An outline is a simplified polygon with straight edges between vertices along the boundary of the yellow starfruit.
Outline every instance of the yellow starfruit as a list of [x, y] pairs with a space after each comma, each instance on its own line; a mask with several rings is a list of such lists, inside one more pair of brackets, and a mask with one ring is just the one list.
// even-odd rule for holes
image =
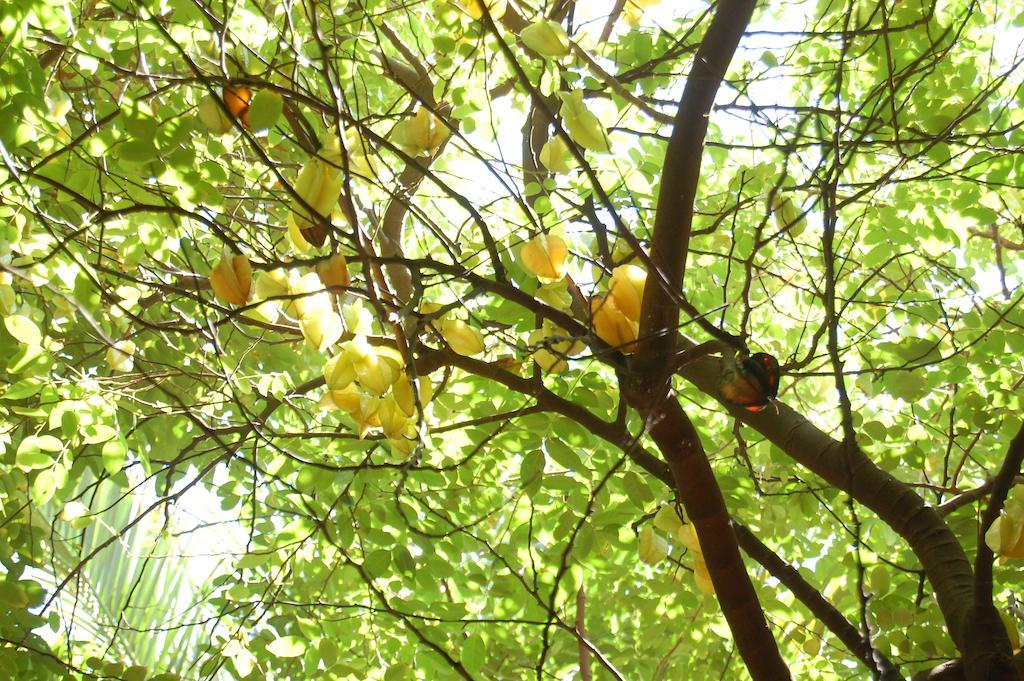
[[631, 320], [618, 308], [614, 298], [596, 296], [591, 301], [591, 310], [593, 327], [598, 337], [605, 342], [624, 353], [633, 353], [636, 349], [636, 341], [638, 334], [638, 323]]
[[605, 127], [598, 118], [584, 102], [582, 90], [574, 90], [570, 92], [561, 92], [557, 94], [563, 102], [560, 111], [566, 130], [571, 138], [586, 149], [599, 153], [608, 153], [610, 149], [610, 142]]
[[483, 336], [478, 330], [461, 320], [443, 320], [440, 325], [440, 332], [442, 336], [454, 352], [466, 356], [472, 356], [484, 352], [485, 348]]
[[122, 340], [114, 343], [114, 345], [107, 350], [106, 357], [108, 363], [112, 370], [122, 372], [128, 372], [132, 370], [134, 365], [134, 354], [137, 348], [135, 342], [128, 340]]
[[324, 369], [325, 380], [329, 388], [333, 390], [345, 389], [354, 382], [364, 389], [375, 395], [383, 395], [404, 373], [404, 362], [400, 353], [391, 347], [371, 345], [364, 336], [359, 335], [342, 345], [342, 350], [326, 363]]
[[291, 289], [287, 272], [282, 267], [274, 270], [259, 272], [254, 276], [254, 292], [257, 299], [265, 301], [256, 308], [256, 312], [269, 322], [276, 322], [281, 313], [281, 301], [266, 299], [287, 295]]
[[312, 314], [307, 314], [299, 319], [300, 328], [307, 342], [319, 351], [324, 351], [339, 340], [343, 332], [343, 326], [340, 316], [333, 310], [329, 308], [324, 308]]
[[201, 123], [214, 134], [221, 135], [231, 130], [233, 126], [232, 118], [223, 110], [220, 104], [214, 97], [208, 95], [200, 101], [197, 110], [197, 116]]
[[694, 577], [696, 585], [700, 591], [708, 595], [713, 595], [715, 591], [706, 563], [703, 559], [702, 555], [698, 553], [699, 559], [695, 557], [694, 562]]
[[338, 253], [332, 256], [328, 259], [319, 263], [315, 267], [315, 271], [324, 287], [348, 287], [351, 281], [347, 266], [347, 260], [343, 254]]
[[569, 38], [565, 31], [559, 23], [549, 19], [541, 19], [522, 29], [520, 37], [526, 46], [541, 56], [553, 58], [559, 58], [569, 53]]
[[[475, 19], [481, 19], [484, 14], [484, 4], [483, 0], [463, 0], [458, 3], [464, 10], [469, 15]], [[488, 12], [493, 20], [498, 20], [507, 12], [507, 0], [487, 0], [486, 5]]]
[[555, 174], [566, 173], [571, 169], [571, 162], [572, 158], [568, 146], [562, 137], [556, 136], [548, 140], [542, 147], [538, 157], [541, 164], [550, 171]]
[[525, 243], [520, 251], [520, 259], [524, 268], [543, 283], [552, 283], [563, 278], [567, 270], [567, 263], [568, 249], [564, 240], [556, 235], [542, 234], [531, 239]]
[[209, 281], [215, 295], [220, 300], [228, 304], [241, 306], [246, 304], [250, 298], [252, 291], [252, 272], [250, 263], [244, 255], [235, 255], [225, 252], [222, 258], [210, 273]]
[[401, 407], [393, 396], [388, 396], [381, 401], [377, 414], [382, 430], [385, 436], [389, 439], [401, 439], [408, 430], [408, 426], [412, 424], [412, 417], [403, 411]]
[[404, 148], [412, 155], [429, 155], [438, 149], [448, 137], [450, 131], [443, 123], [426, 108], [421, 106], [412, 117], [403, 120], [396, 124], [392, 131], [391, 138], [394, 143]]
[[[392, 394], [396, 402], [405, 414], [411, 417], [416, 414], [416, 395], [414, 395], [413, 386], [407, 374], [403, 372], [392, 386]], [[425, 407], [431, 401], [433, 396], [432, 392], [433, 388], [431, 381], [426, 377], [419, 377], [417, 384], [417, 390], [420, 404]]]
[[638, 266], [628, 264], [617, 267], [613, 270], [609, 291], [609, 296], [614, 299], [615, 304], [627, 318], [635, 322], [639, 320], [647, 272]]
[[293, 199], [288, 221], [288, 234], [294, 248], [300, 252], [304, 252], [315, 246], [322, 246], [326, 239], [326, 230], [323, 223], [329, 220], [340, 195], [343, 184], [343, 176], [339, 163], [340, 154], [337, 140], [321, 149], [319, 155], [308, 160], [303, 166], [293, 185], [294, 193], [303, 200]]
[[350, 303], [342, 305], [342, 316], [344, 320], [346, 330], [353, 335], [366, 335], [370, 334], [372, 330], [373, 314], [363, 303], [359, 298]]
[[668, 555], [668, 544], [666, 540], [655, 532], [654, 528], [650, 526], [646, 526], [640, 531], [639, 540], [639, 557], [642, 562], [650, 564], [655, 564], [665, 559]]
[[[571, 356], [579, 354], [586, 347], [582, 342], [568, 338], [568, 334], [565, 330], [555, 327], [546, 326], [531, 332], [528, 338], [529, 346], [538, 348], [532, 353], [532, 358], [541, 369], [553, 373], [559, 373], [565, 371], [568, 366], [567, 359]], [[563, 340], [551, 341], [552, 337], [561, 337]]]
[[377, 415], [382, 401], [378, 398], [361, 394], [354, 386], [350, 385], [340, 390], [328, 390], [320, 401], [320, 408], [325, 409], [341, 409], [347, 412], [355, 421], [357, 425], [359, 438], [363, 438], [372, 427], [379, 427], [381, 423]]

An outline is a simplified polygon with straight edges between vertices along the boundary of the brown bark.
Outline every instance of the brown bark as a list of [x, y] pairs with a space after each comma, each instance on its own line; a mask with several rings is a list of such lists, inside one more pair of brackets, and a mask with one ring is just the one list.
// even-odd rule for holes
[[756, 0], [721, 0], [694, 59], [674, 120], [673, 131], [668, 142], [656, 209], [650, 254], [649, 282], [645, 289], [640, 322], [640, 338], [635, 365], [642, 373], [652, 377], [665, 369], [674, 353], [683, 281], [704, 144], [711, 107], [736, 49], [753, 13]]
[[884, 681], [898, 681], [903, 679], [897, 666], [884, 655], [874, 649], [857, 628], [794, 568], [775, 553], [745, 526], [734, 522], [733, 526], [740, 548], [789, 589], [798, 600], [822, 623], [878, 678]]
[[717, 396], [736, 418], [758, 431], [792, 458], [834, 486], [852, 495], [857, 501], [873, 511], [908, 543], [920, 561], [932, 586], [954, 643], [964, 653], [973, 595], [973, 573], [965, 552], [940, 515], [909, 487], [881, 469], [857, 450], [845, 450], [840, 442], [832, 438], [783, 403], [777, 402], [763, 412], [754, 413], [730, 406], [719, 397], [718, 384], [722, 371], [721, 360], [703, 358], [683, 366], [679, 373], [706, 394]]
[[1018, 676], [1012, 662], [1012, 651], [1001, 619], [992, 599], [993, 583], [992, 570], [994, 555], [985, 540], [985, 533], [999, 516], [1009, 492], [1024, 460], [1024, 427], [1022, 427], [1011, 442], [999, 472], [993, 482], [990, 501], [984, 513], [978, 531], [973, 604], [971, 611], [964, 658], [964, 665], [967, 681], [1016, 681]]
[[696, 530], [717, 598], [739, 652], [754, 681], [789, 680], [791, 676], [768, 626], [753, 586], [743, 563], [726, 505], [696, 430], [677, 400], [667, 395], [653, 403], [647, 400], [648, 390], [630, 391], [631, 403], [645, 416], [648, 432], [669, 464], [678, 496]]

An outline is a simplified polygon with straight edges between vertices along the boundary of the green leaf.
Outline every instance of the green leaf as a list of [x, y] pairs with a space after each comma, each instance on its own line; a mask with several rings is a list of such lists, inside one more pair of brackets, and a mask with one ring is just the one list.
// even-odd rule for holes
[[248, 114], [251, 129], [255, 131], [271, 128], [276, 124], [283, 111], [283, 98], [275, 92], [266, 90], [255, 93]]
[[42, 335], [34, 322], [24, 315], [16, 314], [5, 317], [4, 322], [9, 333], [21, 343], [31, 346], [36, 346], [40, 345], [42, 339]]
[[43, 469], [37, 474], [32, 485], [32, 498], [34, 503], [38, 506], [42, 506], [52, 499], [57, 489], [57, 479], [52, 469]]
[[124, 671], [121, 677], [122, 681], [145, 681], [148, 673], [148, 668], [144, 666], [134, 665]]
[[392, 556], [391, 551], [380, 549], [372, 552], [366, 556], [363, 565], [364, 569], [370, 576], [375, 578], [382, 576], [389, 565], [391, 564]]
[[44, 384], [40, 380], [33, 378], [27, 378], [19, 381], [8, 387], [3, 394], [4, 399], [11, 400], [20, 400], [38, 393]]
[[477, 633], [469, 637], [464, 643], [462, 648], [461, 661], [463, 665], [470, 674], [479, 674], [485, 664], [487, 656], [486, 646], [484, 641]]
[[50, 455], [35, 449], [27, 449], [16, 454], [16, 466], [24, 471], [46, 468], [54, 464], [54, 460]]
[[107, 472], [113, 474], [123, 469], [127, 460], [128, 448], [124, 440], [120, 439], [114, 439], [106, 442], [102, 448], [102, 457], [103, 465]]
[[632, 471], [628, 471], [623, 476], [622, 480], [624, 488], [628, 497], [637, 507], [644, 509], [646, 505], [654, 500], [653, 492], [651, 491], [649, 483]]
[[268, 652], [279, 658], [291, 658], [301, 656], [305, 651], [307, 646], [305, 641], [295, 636], [284, 636], [272, 641], [267, 647]]
[[15, 459], [16, 466], [25, 471], [42, 468], [46, 468], [54, 464], [53, 456], [45, 452], [54, 452], [62, 450], [63, 444], [55, 437], [43, 435], [45, 436], [29, 436], [23, 439], [18, 448]]
[[18, 583], [7, 581], [0, 581], [0, 604], [16, 609], [27, 607], [30, 601], [23, 588]]
[[569, 470], [580, 472], [586, 470], [586, 467], [576, 451], [557, 438], [549, 438], [544, 442], [547, 452], [553, 460]]
[[119, 145], [110, 152], [119, 158], [134, 163], [143, 163], [151, 161], [156, 158], [158, 153], [155, 145], [151, 139], [133, 139]]
[[320, 640], [319, 649], [320, 657], [328, 667], [334, 665], [338, 658], [338, 647], [336, 642], [330, 638], [324, 638]]
[[545, 457], [542, 450], [537, 449], [530, 452], [523, 457], [520, 468], [520, 483], [521, 487], [525, 488], [538, 481], [542, 478], [545, 467]]

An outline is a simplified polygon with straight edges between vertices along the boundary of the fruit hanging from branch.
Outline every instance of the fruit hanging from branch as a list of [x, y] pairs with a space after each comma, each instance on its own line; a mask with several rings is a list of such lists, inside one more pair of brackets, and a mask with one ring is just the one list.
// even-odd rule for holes
[[566, 274], [568, 249], [565, 241], [556, 235], [546, 235], [542, 234], [529, 240], [525, 243], [520, 252], [520, 260], [525, 269], [543, 283], [549, 283], [557, 281], [563, 278]]
[[106, 357], [108, 363], [112, 370], [120, 372], [128, 372], [132, 370], [134, 366], [134, 354], [137, 348], [135, 342], [128, 340], [122, 340], [117, 342], [107, 350]]
[[486, 4], [483, 0], [463, 0], [455, 3], [461, 6], [468, 15], [475, 19], [482, 19], [485, 6], [493, 21], [498, 20], [507, 12], [507, 0], [486, 0]]
[[200, 102], [197, 108], [197, 116], [199, 120], [208, 130], [217, 135], [225, 134], [232, 129], [232, 120], [224, 111], [221, 105], [214, 96], [207, 95]]
[[391, 140], [413, 156], [430, 155], [439, 148], [449, 135], [449, 131], [442, 121], [432, 114], [430, 110], [421, 106], [417, 110], [413, 116], [405, 119], [396, 124], [391, 133]]
[[529, 345], [536, 348], [532, 354], [533, 361], [543, 370], [553, 373], [561, 373], [568, 368], [568, 359], [572, 356], [580, 354], [586, 348], [583, 343], [570, 337], [568, 333], [563, 329], [549, 325], [546, 325], [529, 333], [528, 341]]
[[708, 595], [713, 595], [715, 591], [695, 528], [690, 522], [679, 527], [676, 533], [676, 538], [689, 549], [693, 558], [695, 583], [702, 592]]
[[635, 322], [639, 320], [641, 307], [647, 275], [646, 271], [636, 265], [621, 265], [613, 270], [609, 291], [609, 295], [613, 298], [617, 306], [627, 318]]
[[483, 353], [485, 349], [484, 339], [480, 332], [463, 321], [454, 320], [443, 320], [440, 325], [440, 334], [455, 353], [465, 356], [471, 356]]
[[593, 327], [597, 336], [606, 343], [621, 352], [628, 354], [635, 351], [639, 328], [638, 323], [628, 318], [618, 306], [614, 297], [610, 295], [605, 297], [597, 296], [591, 299], [591, 314]]
[[570, 172], [572, 159], [568, 146], [563, 138], [556, 136], [548, 140], [541, 149], [538, 158], [541, 164], [551, 172], [557, 174]]
[[252, 291], [252, 271], [251, 266], [247, 258], [242, 254], [235, 255], [225, 252], [221, 259], [209, 275], [209, 281], [216, 297], [224, 303], [240, 306], [245, 304], [249, 301]]
[[327, 225], [334, 207], [337, 203], [343, 186], [343, 174], [341, 170], [341, 155], [339, 142], [335, 140], [321, 148], [316, 157], [310, 158], [302, 168], [293, 185], [293, 189], [301, 200], [296, 199], [292, 201], [288, 222], [289, 228], [289, 238], [296, 250], [304, 252], [315, 246], [320, 247], [325, 243], [327, 235]]
[[250, 129], [250, 124], [248, 116], [250, 106], [253, 98], [253, 94], [251, 89], [243, 85], [232, 85], [224, 88], [224, 102], [232, 116], [238, 119], [246, 129]]
[[723, 375], [720, 385], [720, 392], [726, 400], [751, 412], [760, 412], [777, 396], [781, 372], [780, 366], [776, 358], [766, 353], [756, 353], [749, 356], [739, 356], [734, 359]]
[[552, 58], [559, 58], [568, 54], [570, 42], [568, 35], [559, 23], [549, 19], [542, 19], [522, 29], [520, 33], [520, 37], [526, 46], [541, 56]]
[[347, 266], [347, 261], [344, 255], [339, 253], [334, 255], [327, 260], [319, 263], [315, 266], [315, 270], [321, 282], [326, 287], [347, 287], [351, 281]]
[[200, 102], [197, 109], [197, 116], [202, 124], [212, 132], [219, 135], [229, 132], [233, 126], [232, 118], [237, 118], [246, 129], [250, 129], [249, 108], [252, 101], [252, 92], [250, 88], [243, 86], [228, 86], [223, 89], [223, 94], [220, 100], [212, 95], [205, 96]]
[[559, 92], [558, 96], [562, 101], [560, 112], [566, 130], [572, 139], [586, 149], [599, 153], [608, 153], [610, 149], [610, 142], [606, 129], [600, 120], [586, 104], [583, 100], [583, 90], [575, 90], [570, 92]]

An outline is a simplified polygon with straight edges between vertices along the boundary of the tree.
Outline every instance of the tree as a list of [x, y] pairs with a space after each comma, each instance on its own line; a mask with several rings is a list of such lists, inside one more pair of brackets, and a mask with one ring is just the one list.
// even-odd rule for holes
[[17, 0], [0, 8], [4, 59], [0, 60], [0, 304], [4, 311], [0, 552], [0, 668], [12, 679], [546, 679], [1018, 679], [1022, 533], [1021, 290], [1024, 225], [1021, 12], [997, 0], [785, 3], [527, 2], [266, 2]]

